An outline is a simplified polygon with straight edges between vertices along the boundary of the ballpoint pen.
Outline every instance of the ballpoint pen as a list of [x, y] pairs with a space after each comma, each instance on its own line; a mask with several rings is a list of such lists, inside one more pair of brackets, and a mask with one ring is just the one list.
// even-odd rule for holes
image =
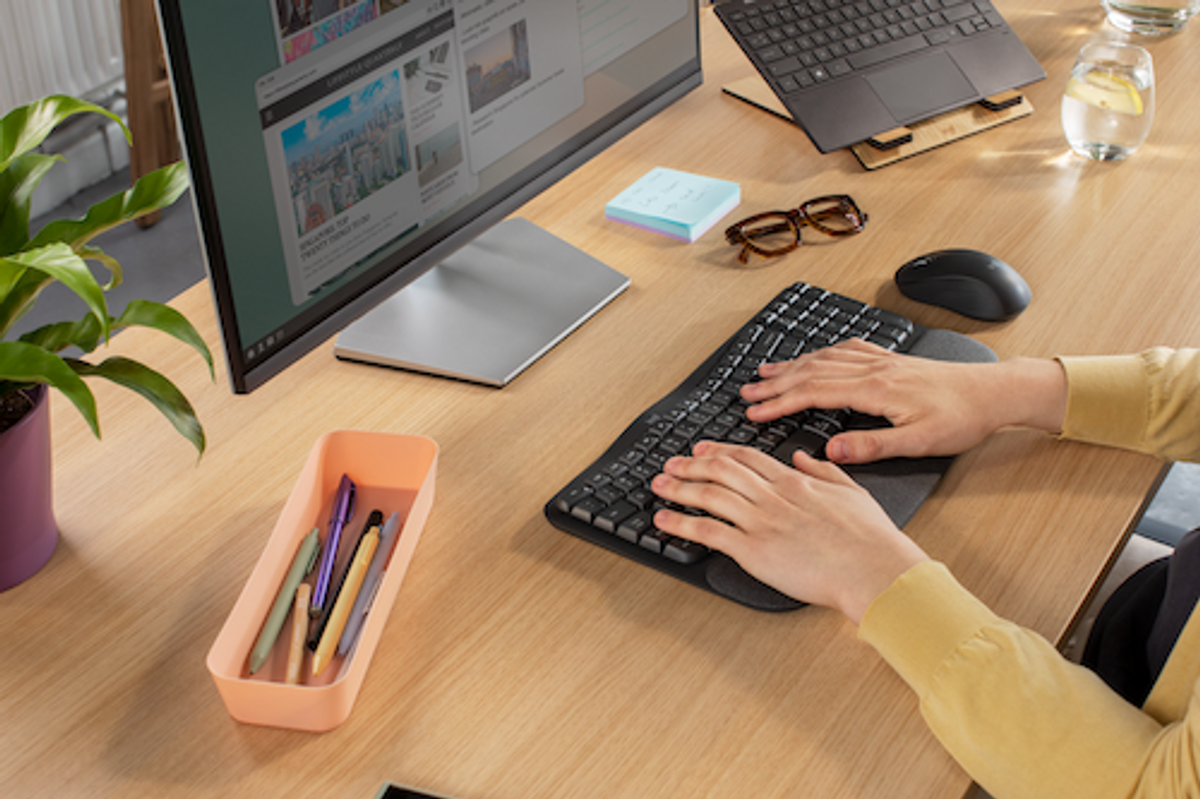
[[339, 577], [337, 584], [332, 589], [328, 596], [325, 610], [315, 620], [314, 625], [310, 628], [309, 649], [315, 651], [330, 618], [332, 609], [336, 606], [339, 597], [344, 588], [350, 568], [367, 534], [373, 529], [378, 533], [378, 529], [383, 523], [383, 516], [380, 510], [372, 510], [350, 553], [349, 559]]
[[356, 486], [347, 475], [343, 474], [334, 501], [329, 524], [329, 529], [323, 550], [313, 594], [310, 615], [316, 617], [321, 613], [325, 606], [343, 528], [353, 515], [355, 504]]
[[249, 663], [250, 674], [257, 672], [269, 657], [294, 598], [298, 586], [303, 578], [311, 570], [319, 549], [318, 532], [314, 527], [302, 541], [251, 653]]
[[382, 581], [392, 551], [399, 537], [400, 514], [393, 512], [383, 528], [378, 547], [365, 577], [362, 589], [357, 597], [344, 630], [338, 644], [337, 652], [338, 656], [345, 656], [352, 648], [356, 641], [379, 586]]
[[313, 675], [319, 677], [331, 660], [353, 605], [362, 586], [366, 571], [379, 543], [379, 527], [372, 527], [359, 546], [346, 577], [345, 583], [329, 617], [328, 624], [313, 657]]

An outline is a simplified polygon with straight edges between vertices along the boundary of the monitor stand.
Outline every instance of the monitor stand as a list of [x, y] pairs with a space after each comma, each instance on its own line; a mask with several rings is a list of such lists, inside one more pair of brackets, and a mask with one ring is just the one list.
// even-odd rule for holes
[[345, 329], [336, 340], [335, 355], [339, 358], [401, 368], [502, 387], [628, 287], [629, 279], [591, 256], [522, 218], [502, 221]]

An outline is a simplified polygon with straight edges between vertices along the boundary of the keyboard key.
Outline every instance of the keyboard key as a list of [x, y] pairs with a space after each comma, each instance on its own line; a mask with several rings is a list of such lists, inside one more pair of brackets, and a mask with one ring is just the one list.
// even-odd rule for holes
[[663, 548], [662, 553], [665, 557], [680, 563], [687, 564], [697, 563], [709, 554], [709, 550], [704, 546], [688, 540], [676, 538], [671, 538]]
[[637, 545], [643, 535], [654, 529], [650, 513], [644, 511], [635, 514], [621, 522], [616, 531], [616, 536]]
[[802, 428], [793, 434], [774, 450], [773, 454], [775, 458], [789, 465], [793, 463], [793, 456], [796, 451], [801, 451], [814, 458], [825, 459], [825, 446], [829, 438], [806, 428]]
[[916, 52], [927, 47], [929, 43], [924, 36], [914, 36], [891, 42], [850, 55], [848, 60], [854, 68], [860, 70], [906, 54]]
[[606, 507], [604, 503], [593, 496], [588, 496], [571, 505], [570, 514], [573, 516], [589, 524], [593, 522], [594, 517]]
[[781, 47], [773, 45], [757, 51], [757, 55], [763, 62], [768, 63], [774, 62], [785, 57], [785, 54]]
[[627, 501], [621, 500], [597, 513], [593, 519], [592, 524], [603, 531], [614, 534], [621, 523], [638, 512], [638, 507]]
[[588, 486], [573, 486], [560, 493], [556, 499], [556, 505], [563, 513], [570, 513], [573, 506], [592, 494], [593, 489]]
[[942, 13], [947, 21], [953, 23], [966, 19], [975, 15], [976, 11], [975, 7], [971, 4], [964, 4], [955, 6], [945, 9]]
[[650, 551], [661, 554], [665, 546], [672, 540], [670, 536], [656, 528], [653, 528], [641, 536], [638, 543], [641, 547]]
[[609, 505], [616, 502], [624, 497], [624, 493], [611, 484], [596, 489], [593, 495], [597, 500], [605, 505]]
[[630, 491], [625, 498], [640, 510], [645, 510], [653, 504], [656, 498], [652, 492], [645, 488], [638, 488]]

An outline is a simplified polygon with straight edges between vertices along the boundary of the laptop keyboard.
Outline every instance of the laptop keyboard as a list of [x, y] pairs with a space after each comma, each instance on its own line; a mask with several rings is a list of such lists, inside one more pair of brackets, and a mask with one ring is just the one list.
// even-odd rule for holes
[[739, 44], [779, 94], [788, 94], [936, 45], [946, 44], [1007, 24], [987, 0], [781, 0], [753, 5], [732, 1], [715, 6], [716, 13]]

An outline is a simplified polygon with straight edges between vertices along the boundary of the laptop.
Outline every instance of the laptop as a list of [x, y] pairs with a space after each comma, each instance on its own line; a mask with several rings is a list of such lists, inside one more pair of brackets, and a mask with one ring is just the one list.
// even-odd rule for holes
[[1046, 78], [1044, 70], [988, 0], [725, 0], [714, 7], [717, 15], [792, 116], [824, 154]]

